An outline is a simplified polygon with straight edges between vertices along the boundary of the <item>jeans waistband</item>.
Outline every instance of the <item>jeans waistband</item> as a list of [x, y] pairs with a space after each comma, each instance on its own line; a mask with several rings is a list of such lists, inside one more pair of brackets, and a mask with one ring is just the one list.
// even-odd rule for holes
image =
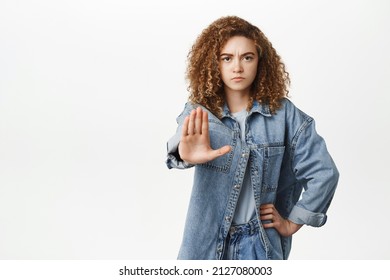
[[247, 235], [251, 235], [259, 231], [259, 226], [257, 218], [250, 220], [248, 223], [236, 225], [232, 225], [230, 228], [229, 233], [231, 236], [235, 234]]

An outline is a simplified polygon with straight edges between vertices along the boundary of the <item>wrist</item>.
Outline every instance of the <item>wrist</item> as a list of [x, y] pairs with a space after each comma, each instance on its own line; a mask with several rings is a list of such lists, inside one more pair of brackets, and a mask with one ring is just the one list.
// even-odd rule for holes
[[291, 221], [292, 220], [286, 220], [288, 221], [290, 230], [288, 231], [290, 231], [290, 235], [292, 235], [298, 231], [303, 225], [304, 224], [297, 224]]

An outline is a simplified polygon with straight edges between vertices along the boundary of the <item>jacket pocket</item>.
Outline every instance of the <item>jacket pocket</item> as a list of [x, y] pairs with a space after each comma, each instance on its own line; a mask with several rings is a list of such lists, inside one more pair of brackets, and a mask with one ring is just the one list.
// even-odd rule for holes
[[276, 196], [276, 192], [278, 185], [281, 167], [284, 155], [285, 146], [270, 146], [264, 148], [263, 176], [261, 189], [262, 203], [274, 203]]
[[212, 149], [218, 149], [226, 145], [231, 145], [231, 150], [230, 152], [211, 161], [201, 164], [201, 166], [207, 168], [222, 172], [228, 173], [232, 162], [234, 150], [237, 142], [237, 137], [234, 136], [234, 132], [220, 124], [211, 122], [210, 121], [209, 126], [210, 144]]

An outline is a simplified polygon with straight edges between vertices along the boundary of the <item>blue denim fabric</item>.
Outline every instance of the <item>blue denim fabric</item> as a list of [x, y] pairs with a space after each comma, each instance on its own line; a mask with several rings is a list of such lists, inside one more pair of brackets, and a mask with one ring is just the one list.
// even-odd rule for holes
[[[326, 213], [334, 194], [339, 176], [338, 170], [327, 150], [324, 140], [316, 133], [314, 120], [294, 106], [292, 102], [285, 99], [276, 114], [271, 114], [268, 106], [255, 102], [247, 117], [245, 139], [241, 139], [239, 126], [225, 105], [221, 119], [208, 112], [211, 147], [216, 149], [229, 144], [232, 148], [229, 153], [209, 162], [195, 166], [193, 186], [185, 226], [182, 243], [178, 257], [180, 259], [222, 259], [226, 239], [228, 235], [246, 169], [249, 167], [257, 214], [260, 205], [270, 203], [274, 204], [281, 215], [296, 223], [319, 227], [326, 223]], [[291, 248], [292, 237], [281, 237], [274, 228], [265, 229], [259, 220], [259, 235], [265, 250], [265, 259], [287, 259]], [[167, 143], [168, 154], [166, 163], [169, 168], [187, 169], [194, 166], [183, 161], [177, 151], [184, 119], [192, 110], [200, 105], [187, 103], [183, 111], [177, 118], [178, 127], [176, 133]]]
[[223, 256], [223, 260], [262, 260], [266, 258], [265, 248], [264, 244], [260, 238], [259, 231], [259, 227], [258, 220], [256, 219], [242, 225], [235, 225], [230, 228], [225, 244], [225, 248]]

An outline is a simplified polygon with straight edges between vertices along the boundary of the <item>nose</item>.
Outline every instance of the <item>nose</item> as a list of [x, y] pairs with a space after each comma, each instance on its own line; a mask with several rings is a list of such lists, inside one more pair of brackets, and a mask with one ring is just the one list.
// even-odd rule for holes
[[233, 72], [235, 73], [239, 73], [243, 72], [243, 70], [240, 59], [235, 59], [234, 61], [233, 68]]

